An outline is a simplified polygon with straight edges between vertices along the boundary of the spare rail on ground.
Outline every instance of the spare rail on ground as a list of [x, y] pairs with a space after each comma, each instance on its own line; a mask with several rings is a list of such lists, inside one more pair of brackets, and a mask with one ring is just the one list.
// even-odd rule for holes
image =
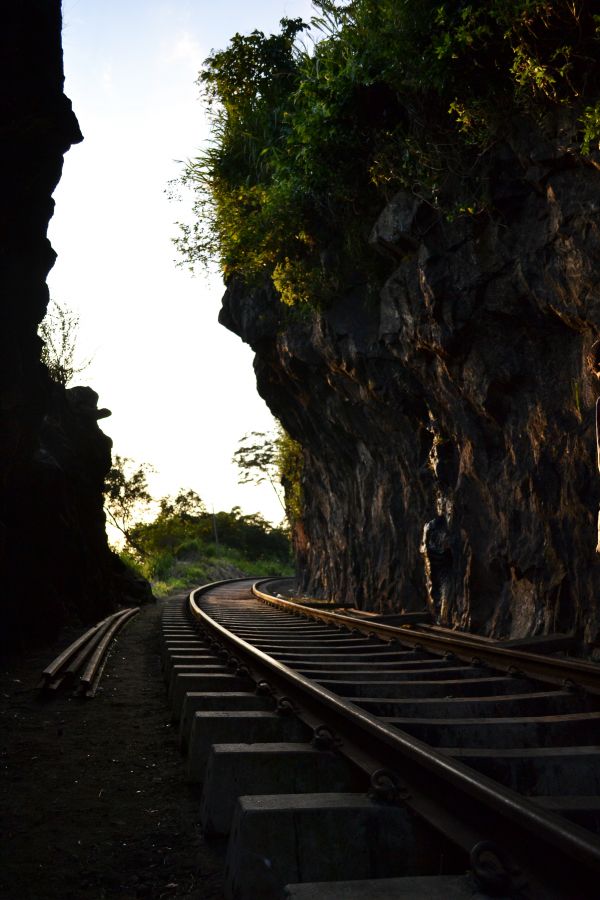
[[71, 682], [79, 675], [79, 692], [88, 697], [94, 697], [103, 668], [109, 646], [118, 631], [135, 615], [139, 612], [139, 606], [122, 610], [102, 620], [79, 637], [66, 648], [43, 670], [41, 686], [44, 689], [55, 690], [63, 684]]

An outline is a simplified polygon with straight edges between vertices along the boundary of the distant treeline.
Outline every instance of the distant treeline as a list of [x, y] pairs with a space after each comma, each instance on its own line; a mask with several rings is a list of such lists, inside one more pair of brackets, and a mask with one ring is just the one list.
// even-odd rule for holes
[[[237, 505], [230, 511], [209, 512], [196, 491], [181, 489], [175, 497], [165, 496], [159, 501], [154, 500], [149, 491], [147, 478], [152, 469], [148, 464], [135, 464], [131, 459], [115, 456], [105, 484], [105, 509], [109, 522], [121, 532], [126, 542], [120, 555], [127, 564], [153, 583], [155, 593], [162, 594], [195, 584], [244, 574], [261, 575], [292, 574], [289, 530], [282, 526], [273, 526], [258, 513], [243, 514]], [[158, 513], [150, 517], [158, 506]]]
[[230, 512], [220, 511], [213, 514], [205, 510], [194, 514], [183, 512], [175, 507], [162, 509], [154, 521], [147, 523], [138, 523], [131, 530], [131, 536], [138, 555], [145, 563], [149, 577], [161, 577], [175, 560], [192, 560], [201, 556], [209, 558], [225, 554], [227, 549], [235, 550], [248, 560], [257, 561], [271, 560], [285, 566], [290, 564], [290, 543], [288, 533], [281, 528], [272, 526], [258, 514], [244, 515], [238, 507], [234, 507]]

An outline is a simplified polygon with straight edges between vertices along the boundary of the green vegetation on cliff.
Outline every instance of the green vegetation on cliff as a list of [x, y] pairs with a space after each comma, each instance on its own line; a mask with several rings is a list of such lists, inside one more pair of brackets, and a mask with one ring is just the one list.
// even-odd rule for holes
[[189, 263], [219, 258], [223, 273], [252, 285], [270, 278], [286, 304], [323, 303], [359, 277], [376, 282], [379, 261], [365, 243], [374, 216], [392, 194], [402, 188], [452, 216], [494, 208], [484, 186], [488, 152], [516, 131], [555, 135], [557, 118], [568, 120], [581, 152], [589, 155], [600, 138], [599, 68], [600, 20], [592, 0], [491, 0], [483, 5], [456, 0], [356, 0], [343, 4], [329, 0], [315, 0], [321, 16], [313, 21], [323, 37], [310, 52], [300, 44], [305, 23], [284, 18], [280, 34], [267, 36], [257, 30], [247, 36], [236, 34], [227, 49], [211, 54], [198, 78], [213, 114], [213, 140], [205, 152], [187, 165], [184, 180], [196, 189], [196, 225], [184, 228], [176, 244]]
[[49, 304], [44, 318], [38, 328], [38, 335], [42, 340], [41, 361], [46, 367], [52, 381], [66, 387], [73, 381], [74, 377], [85, 371], [91, 363], [91, 359], [85, 360], [80, 360], [77, 349], [77, 343], [79, 324], [79, 315], [65, 304], [61, 304], [55, 300], [51, 300]]

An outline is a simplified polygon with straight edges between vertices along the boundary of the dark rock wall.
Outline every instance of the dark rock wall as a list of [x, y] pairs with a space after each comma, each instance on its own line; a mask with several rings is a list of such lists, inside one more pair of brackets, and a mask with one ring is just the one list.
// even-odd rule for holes
[[78, 123], [64, 94], [61, 37], [61, 10], [59, 0], [21, 0], [3, 5], [0, 32], [0, 598], [2, 606], [2, 641], [12, 645], [35, 635], [49, 637], [68, 618], [89, 621], [115, 604], [114, 560], [105, 540], [101, 485], [110, 465], [110, 440], [98, 429], [95, 393], [82, 387], [67, 392], [52, 383], [40, 359], [41, 342], [36, 332], [48, 304], [47, 274], [56, 258], [46, 235], [54, 204], [51, 196], [61, 176], [64, 152], [82, 139]]
[[497, 214], [445, 222], [425, 204], [400, 193], [387, 207], [373, 229], [372, 243], [390, 259], [390, 275], [377, 303], [365, 301], [359, 284], [324, 314], [286, 314], [269, 289], [248, 291], [233, 283], [225, 294], [221, 321], [254, 347], [258, 389], [276, 415], [305, 449], [305, 517], [301, 527], [304, 589], [380, 611], [430, 607], [438, 622], [496, 636], [520, 636], [573, 629], [586, 642], [597, 638], [600, 622], [596, 518], [600, 493], [594, 426], [594, 405], [598, 392], [594, 344], [600, 333], [600, 167], [555, 144], [499, 149], [489, 171], [489, 189]]

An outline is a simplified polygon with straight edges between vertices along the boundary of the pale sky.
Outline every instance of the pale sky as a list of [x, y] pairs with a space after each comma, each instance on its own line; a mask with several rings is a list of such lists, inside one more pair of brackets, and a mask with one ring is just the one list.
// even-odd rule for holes
[[86, 140], [67, 152], [62, 179], [54, 194], [56, 209], [48, 234], [59, 259], [48, 277], [51, 295], [80, 314], [79, 345], [81, 358], [93, 356], [91, 367], [75, 381], [91, 385], [99, 394], [99, 406], [111, 408], [113, 415], [99, 424], [113, 440], [115, 453], [156, 467], [152, 490], [157, 496], [192, 487], [211, 508], [229, 510], [234, 504], [279, 523], [282, 512], [270, 486], [240, 486], [231, 458], [244, 432], [271, 430], [274, 420], [256, 391], [250, 348], [216, 322], [223, 288], [220, 278], [195, 275], [175, 265], [175, 220], [189, 218], [191, 196], [176, 204], [164, 194], [169, 182], [182, 172], [178, 161], [193, 157], [209, 132], [195, 79], [201, 64], [212, 49], [223, 49], [234, 32], [248, 33], [255, 28], [272, 33], [282, 16], [311, 18], [311, 0], [107, 0], [63, 0], [65, 85]]

